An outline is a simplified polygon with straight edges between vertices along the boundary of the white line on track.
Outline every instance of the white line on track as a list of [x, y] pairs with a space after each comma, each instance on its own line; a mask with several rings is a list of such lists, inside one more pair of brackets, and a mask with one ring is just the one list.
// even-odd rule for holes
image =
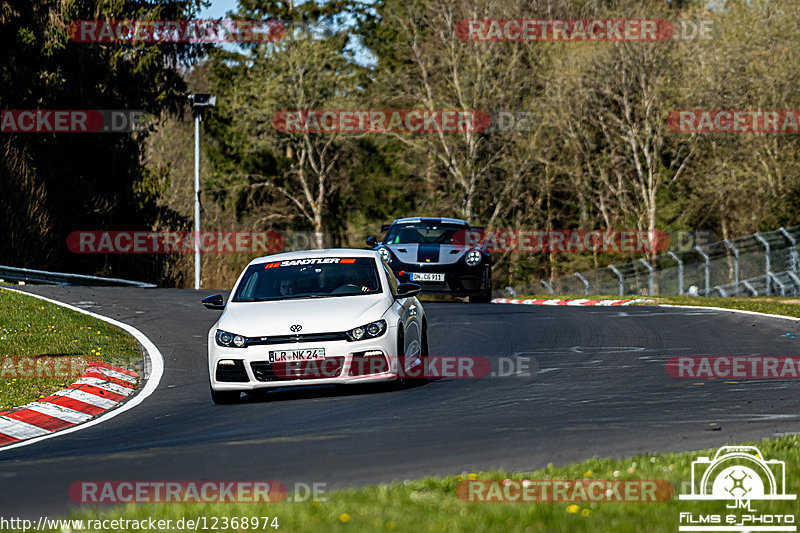
[[139, 405], [155, 391], [159, 384], [164, 372], [164, 361], [163, 356], [151, 340], [140, 331], [131, 325], [76, 307], [72, 305], [45, 297], [4, 287], [2, 289], [32, 297], [93, 317], [118, 327], [132, 335], [144, 347], [146, 356], [149, 361], [150, 375], [146, 377], [147, 381], [144, 388], [135, 396], [122, 404], [117, 408], [109, 411], [98, 416], [91, 421], [17, 443], [10, 444], [0, 448], [0, 453], [12, 449], [33, 444], [43, 440], [60, 436], [69, 433], [82, 430], [104, 422], [125, 412]]

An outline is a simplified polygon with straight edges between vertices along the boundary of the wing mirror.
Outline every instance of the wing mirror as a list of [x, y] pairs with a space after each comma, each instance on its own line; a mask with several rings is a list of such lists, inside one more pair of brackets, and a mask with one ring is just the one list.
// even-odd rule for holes
[[376, 238], [377, 237], [371, 236], [366, 239], [366, 243], [367, 245], [372, 247], [377, 246], [378, 242]]
[[218, 295], [213, 295], [203, 298], [202, 302], [204, 306], [208, 309], [213, 310], [224, 310], [225, 308], [224, 300], [222, 295], [216, 294]]
[[417, 284], [411, 283], [400, 283], [398, 286], [397, 291], [394, 295], [394, 299], [398, 299], [412, 297], [418, 295], [421, 291], [421, 286]]

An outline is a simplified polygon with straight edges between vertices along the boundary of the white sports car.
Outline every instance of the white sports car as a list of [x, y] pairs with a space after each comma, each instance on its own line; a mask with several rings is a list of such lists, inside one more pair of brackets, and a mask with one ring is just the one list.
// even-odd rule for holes
[[427, 353], [427, 327], [423, 309], [416, 297], [420, 290], [420, 285], [399, 282], [378, 252], [367, 250], [333, 249], [285, 253], [258, 258], [250, 263], [238, 278], [226, 306], [221, 295], [210, 296], [202, 300], [205, 307], [224, 311], [208, 335], [209, 372], [212, 399], [219, 404], [236, 402], [243, 391], [298, 385], [360, 383], [387, 381], [401, 382], [424, 364]]

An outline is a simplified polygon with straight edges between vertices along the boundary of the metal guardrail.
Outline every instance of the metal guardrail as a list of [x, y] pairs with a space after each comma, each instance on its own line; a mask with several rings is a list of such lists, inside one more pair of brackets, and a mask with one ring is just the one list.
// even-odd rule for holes
[[86, 275], [53, 272], [6, 266], [0, 266], [0, 279], [10, 281], [23, 281], [27, 283], [34, 283], [64, 285], [107, 286], [125, 286], [143, 288], [154, 288], [156, 285], [149, 283], [113, 278], [108, 278]]
[[643, 258], [620, 264], [614, 264], [594, 270], [578, 272], [535, 284], [507, 288], [507, 292], [519, 294], [548, 294], [647, 295], [737, 296], [800, 296], [800, 225], [696, 246], [690, 249], [669, 251], [648, 259]]

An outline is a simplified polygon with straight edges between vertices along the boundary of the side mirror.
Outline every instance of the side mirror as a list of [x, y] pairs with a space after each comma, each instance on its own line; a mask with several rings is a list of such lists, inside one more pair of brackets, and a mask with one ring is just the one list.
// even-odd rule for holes
[[366, 243], [367, 245], [372, 247], [377, 246], [378, 242], [376, 238], [373, 236], [371, 236], [366, 239]]
[[421, 286], [417, 284], [411, 283], [400, 283], [398, 286], [397, 293], [393, 295], [395, 299], [398, 299], [412, 297], [418, 295], [421, 291]]
[[213, 310], [224, 310], [225, 308], [224, 300], [222, 295], [216, 294], [218, 295], [212, 295], [207, 297], [202, 300], [203, 305], [208, 309]]

